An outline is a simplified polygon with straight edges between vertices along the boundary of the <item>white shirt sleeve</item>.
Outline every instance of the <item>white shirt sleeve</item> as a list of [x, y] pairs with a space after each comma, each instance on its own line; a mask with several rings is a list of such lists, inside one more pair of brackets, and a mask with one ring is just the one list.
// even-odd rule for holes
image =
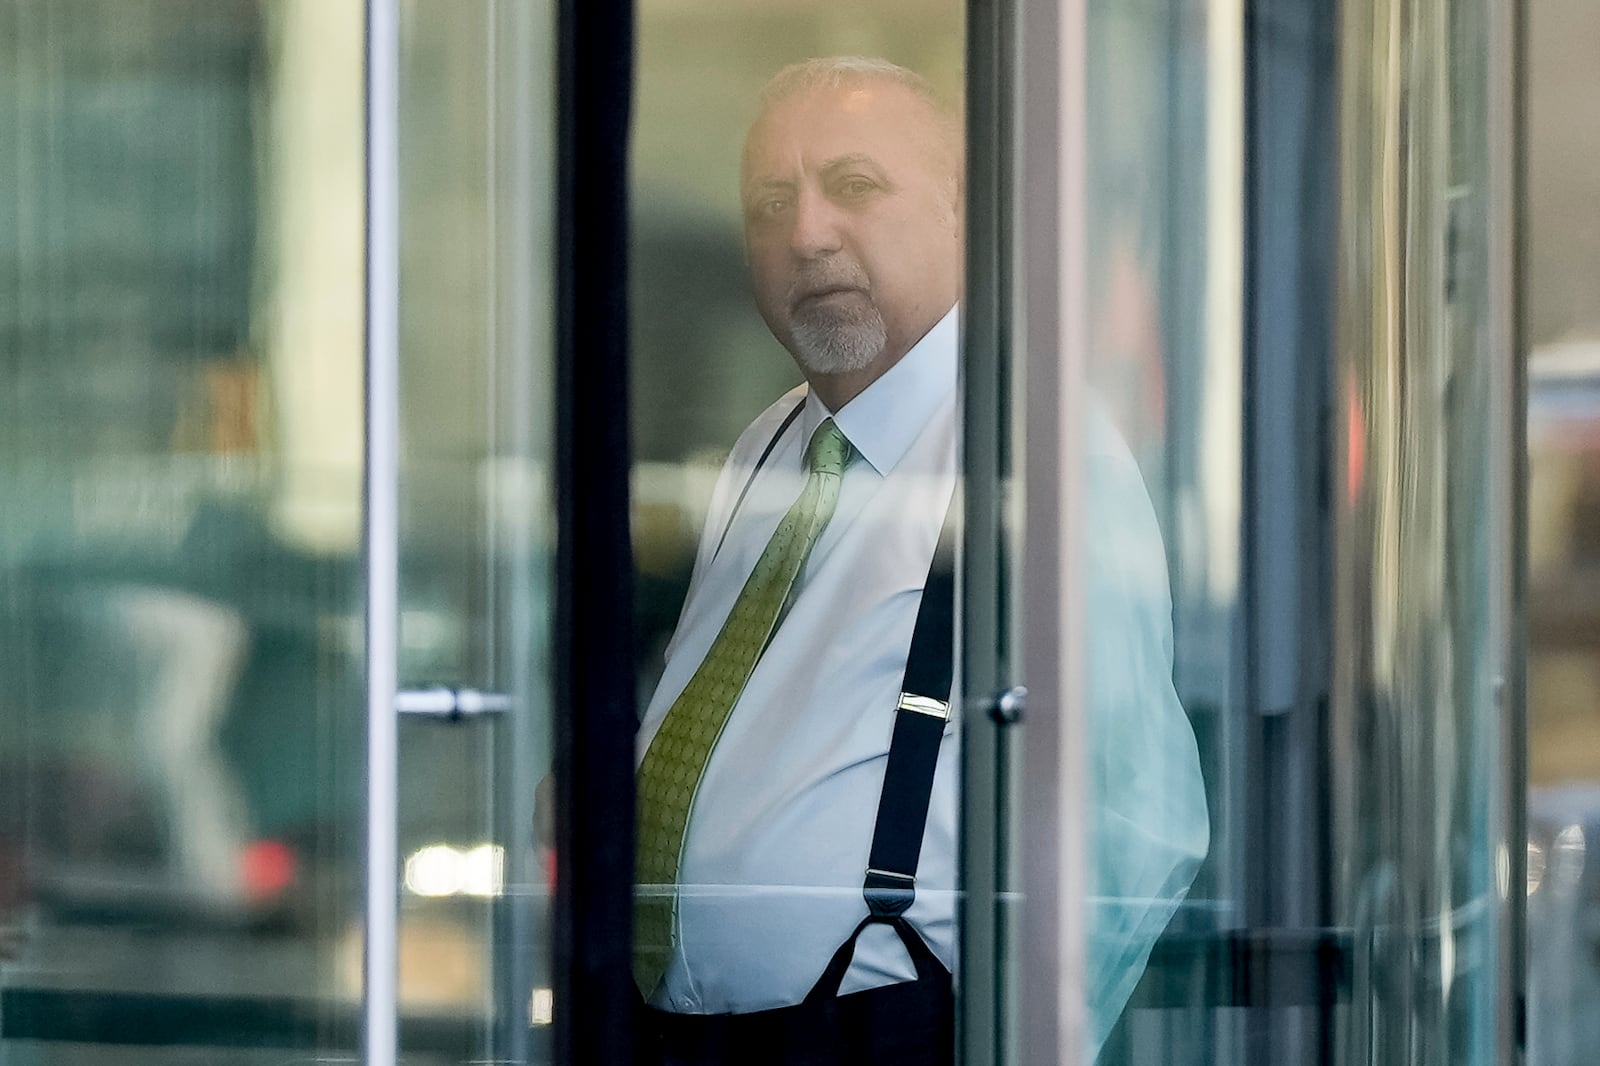
[[1142, 976], [1152, 948], [1188, 890], [1209, 846], [1209, 816], [1194, 732], [1172, 684], [1173, 648], [1172, 609], [1165, 555], [1158, 524], [1137, 464], [1103, 413], [1094, 411], [1085, 485], [1087, 497], [1088, 679], [1090, 709], [1089, 770], [1091, 864], [1086, 980], [1092, 1053], [1097, 1053]]

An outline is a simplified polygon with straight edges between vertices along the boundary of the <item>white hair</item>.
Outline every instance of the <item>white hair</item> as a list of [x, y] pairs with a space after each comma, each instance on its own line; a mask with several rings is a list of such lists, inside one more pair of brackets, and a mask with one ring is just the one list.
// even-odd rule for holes
[[770, 78], [760, 93], [758, 115], [763, 115], [775, 105], [793, 97], [814, 90], [829, 90], [859, 85], [865, 82], [885, 82], [899, 86], [911, 92], [926, 104], [938, 130], [951, 154], [951, 162], [958, 167], [963, 144], [962, 117], [940, 97], [929, 80], [916, 72], [881, 58], [860, 56], [828, 56], [808, 59], [785, 66]]
[[867, 81], [887, 81], [909, 89], [938, 111], [947, 110], [935, 92], [930, 82], [920, 74], [881, 58], [857, 56], [833, 56], [813, 58], [785, 66], [770, 78], [760, 94], [761, 110], [799, 93], [818, 88], [834, 89]]

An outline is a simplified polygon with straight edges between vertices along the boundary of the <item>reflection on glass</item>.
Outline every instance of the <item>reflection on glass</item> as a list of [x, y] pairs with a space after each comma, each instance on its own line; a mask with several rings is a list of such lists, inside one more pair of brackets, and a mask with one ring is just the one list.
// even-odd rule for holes
[[[1600, 8], [1583, 0], [1546, 0], [1528, 10], [1526, 57], [1528, 131], [1526, 305], [1528, 341], [1528, 550], [1529, 554], [1528, 775], [1529, 884], [1528, 913], [1528, 1061], [1531, 1066], [1576, 1066], [1591, 1059], [1600, 1041], [1600, 925], [1600, 865], [1594, 854], [1600, 835], [1600, 506], [1600, 305], [1592, 298], [1600, 268], [1600, 233], [1582, 222], [1600, 190], [1600, 130], [1580, 112], [1577, 101], [1594, 93], [1596, 74], [1592, 58], [1600, 44]], [[1559, 836], [1577, 832], [1588, 845], [1585, 857], [1559, 849]], [[1535, 889], [1533, 848], [1542, 855], [1541, 880]]]
[[[402, 690], [466, 689], [489, 695], [457, 720], [405, 715], [400, 722], [399, 844], [400, 848], [399, 994], [403, 1053], [443, 1051], [450, 1061], [548, 1062], [549, 1027], [532, 1025], [537, 988], [550, 989], [548, 862], [533, 846], [533, 786], [549, 769], [551, 745], [549, 605], [552, 585], [553, 293], [553, 10], [533, 4], [423, 0], [401, 5], [400, 129], [400, 434], [399, 680]], [[452, 1046], [431, 1049], [410, 1034], [444, 1020], [454, 1021]]]
[[[1511, 961], [1501, 957], [1501, 929], [1517, 899], [1508, 876], [1522, 842], [1502, 838], [1509, 823], [1497, 785], [1513, 754], [1501, 742], [1500, 718], [1516, 711], [1498, 692], [1506, 685], [1508, 636], [1496, 608], [1505, 555], [1503, 509], [1510, 490], [1491, 479], [1510, 430], [1497, 422], [1499, 367], [1510, 356], [1494, 328], [1499, 305], [1489, 234], [1500, 222], [1488, 177], [1486, 4], [1435, 6], [1396, 2], [1345, 13], [1340, 25], [1351, 45], [1341, 72], [1340, 307], [1336, 396], [1342, 412], [1343, 490], [1335, 500], [1335, 660], [1330, 739], [1334, 752], [1334, 917], [1352, 930], [1353, 981], [1341, 1036], [1349, 1052], [1424, 1063], [1501, 1062]], [[1386, 165], [1403, 142], [1405, 161]], [[1412, 44], [1397, 44], [1401, 25]]]
[[1088, 645], [1089, 774], [1085, 785], [1091, 867], [1085, 985], [1092, 1057], [1106, 1040], [1143, 973], [1150, 952], [1189, 889], [1209, 845], [1208, 803], [1194, 733], [1173, 685], [1171, 602], [1161, 534], [1140, 471], [1125, 442], [1102, 411], [1091, 405], [1086, 447], [1083, 591]]
[[[1241, 584], [1252, 575], [1240, 556], [1240, 528], [1249, 504], [1242, 474], [1245, 403], [1242, 370], [1242, 42], [1238, 6], [1230, 3], [1138, 5], [1107, 1], [1087, 5], [1086, 239], [1090, 394], [1083, 434], [1082, 589], [1090, 747], [1084, 800], [1090, 818], [1086, 972], [1088, 1062], [1238, 1061], [1237, 1050], [1208, 1044], [1207, 1023], [1170, 1008], [1193, 1005], [1208, 982], [1192, 964], [1219, 930], [1244, 923], [1229, 877], [1249, 845], [1242, 839], [1239, 770], [1250, 722], [1237, 714]], [[1280, 580], [1281, 603], [1292, 603], [1293, 585]]]
[[[1089, 5], [1088, 136], [1089, 382], [1083, 440], [1082, 568], [1078, 586], [1086, 634], [1088, 777], [1084, 787], [1090, 862], [1085, 970], [1088, 1058], [1117, 1063], [1130, 1053], [1127, 1037], [1112, 1039], [1160, 937], [1179, 910], [1211, 846], [1212, 810], [1193, 721], [1209, 725], [1228, 686], [1225, 645], [1218, 648], [1237, 589], [1238, 441], [1237, 253], [1226, 228], [1238, 218], [1230, 84], [1215, 74], [1227, 68], [1225, 13], [1212, 11], [1210, 36], [1168, 36], [1137, 6], [1102, 2]], [[1207, 233], [1210, 245], [1169, 239], [1174, 227]], [[1199, 925], [1204, 908], [1192, 906], [1177, 927]]]
[[[1257, 16], [1231, 0], [1145, 5], [1107, 1], [1088, 4], [1088, 233], [1092, 321], [1091, 375], [1148, 486], [1171, 579], [1176, 690], [1198, 745], [1212, 836], [1207, 857], [1098, 1058], [1100, 1062], [1476, 1062], [1497, 1053], [1497, 1005], [1509, 994], [1497, 948], [1510, 862], [1496, 787], [1504, 760], [1495, 690], [1506, 663], [1494, 611], [1504, 490], [1489, 479], [1506, 428], [1492, 423], [1494, 367], [1505, 355], [1491, 329], [1490, 227], [1484, 5], [1282, 3]], [[1087, 608], [1091, 694], [1113, 664], [1092, 598]], [[1183, 773], [1169, 774], [1146, 797], [1200, 815]], [[1090, 471], [1085, 503], [1089, 593], [1094, 596], [1097, 509]], [[1115, 736], [1096, 722], [1097, 756]], [[1546, 845], [1542, 894], [1555, 870]]]
[[[361, 324], [360, 6], [172, 0], [156, 4], [22, 2], [0, 13], [0, 142], [13, 178], [0, 196], [0, 408], [0, 798], [0, 1059], [8, 1062], [261, 1061], [248, 1045], [348, 1054], [353, 1003], [340, 981], [340, 936], [359, 920], [360, 612], [358, 569]], [[298, 1011], [264, 1011], [224, 1049], [205, 1047], [219, 1018], [196, 996], [300, 1002]], [[119, 1044], [165, 1043], [163, 1055], [99, 1043], [112, 1030]], [[112, 1023], [136, 993], [138, 1025]]]
[[[0, 193], [0, 484], [0, 691], [0, 1062], [271, 1062], [356, 1055], [362, 979], [361, 513], [363, 274], [363, 5], [312, 0], [19, 2], [0, 10], [0, 147], [16, 180]], [[531, 787], [548, 758], [546, 570], [550, 546], [548, 292], [551, 33], [532, 4], [404, 4], [406, 9], [407, 495], [404, 679], [514, 694], [517, 713], [466, 728], [407, 725], [402, 853], [412, 861], [390, 873], [407, 906], [400, 951], [405, 1009], [430, 1016], [419, 1036], [407, 1027], [407, 1061], [539, 1061], [553, 1008], [542, 950], [547, 872], [530, 847]]]
[[419, 896], [438, 897], [465, 895], [485, 898], [498, 896], [504, 889], [504, 849], [490, 844], [482, 844], [464, 849], [445, 844], [432, 844], [413, 851], [404, 861], [403, 884], [406, 890]]

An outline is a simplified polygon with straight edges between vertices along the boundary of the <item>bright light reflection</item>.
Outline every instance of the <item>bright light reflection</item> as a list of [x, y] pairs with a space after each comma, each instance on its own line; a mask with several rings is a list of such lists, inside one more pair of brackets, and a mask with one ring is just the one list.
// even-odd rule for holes
[[468, 895], [486, 898], [498, 897], [501, 893], [504, 885], [504, 853], [501, 847], [484, 844], [473, 848], [463, 856], [463, 891]]
[[404, 882], [407, 890], [416, 895], [435, 898], [462, 895], [487, 898], [499, 896], [504, 888], [504, 853], [501, 847], [485, 843], [465, 850], [446, 844], [432, 844], [414, 851], [405, 861]]
[[532, 1025], [543, 1026], [553, 1024], [553, 989], [546, 987], [537, 987], [532, 990], [530, 1005], [530, 1020]]
[[1559, 889], [1565, 891], [1574, 890], [1581, 883], [1586, 851], [1586, 840], [1582, 827], [1577, 824], [1569, 824], [1556, 835], [1549, 862], [1550, 875]]
[[1531, 897], [1539, 890], [1544, 878], [1546, 862], [1544, 849], [1536, 842], [1530, 841], [1528, 845], [1527, 858], [1527, 895]]
[[455, 848], [441, 844], [427, 846], [415, 852], [406, 859], [404, 876], [407, 889], [418, 896], [441, 897], [457, 894], [461, 890], [462, 876], [461, 853]]
[[1440, 936], [1440, 975], [1443, 998], [1448, 1001], [1453, 982], [1456, 960], [1456, 948], [1450, 908], [1446, 907], [1439, 916]]

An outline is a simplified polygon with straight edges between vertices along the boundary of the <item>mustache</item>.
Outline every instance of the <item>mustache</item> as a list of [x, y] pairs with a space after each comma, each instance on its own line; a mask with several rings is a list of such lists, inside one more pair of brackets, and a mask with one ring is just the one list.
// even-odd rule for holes
[[788, 288], [787, 296], [789, 305], [793, 307], [806, 298], [820, 293], [837, 290], [852, 289], [870, 293], [870, 283], [864, 269], [853, 260], [829, 259], [806, 261], [797, 270]]

